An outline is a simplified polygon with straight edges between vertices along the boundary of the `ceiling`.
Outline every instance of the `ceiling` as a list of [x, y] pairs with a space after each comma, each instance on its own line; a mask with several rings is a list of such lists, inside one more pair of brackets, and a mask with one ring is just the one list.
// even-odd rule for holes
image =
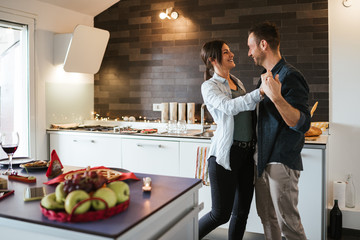
[[102, 12], [114, 4], [120, 1], [121, 0], [37, 0], [43, 2], [60, 7], [68, 9], [88, 15], [93, 16], [95, 16]]

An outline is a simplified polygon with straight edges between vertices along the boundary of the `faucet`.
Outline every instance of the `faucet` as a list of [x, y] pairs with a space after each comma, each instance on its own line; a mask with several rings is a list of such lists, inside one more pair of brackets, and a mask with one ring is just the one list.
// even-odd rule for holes
[[208, 129], [211, 127], [206, 125], [205, 126], [204, 119], [204, 110], [206, 105], [203, 103], [201, 106], [201, 133], [203, 133], [207, 130], [204, 129]]

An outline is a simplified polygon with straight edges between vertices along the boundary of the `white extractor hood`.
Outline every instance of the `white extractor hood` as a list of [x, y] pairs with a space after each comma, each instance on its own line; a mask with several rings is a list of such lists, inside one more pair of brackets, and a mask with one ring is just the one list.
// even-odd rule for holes
[[104, 54], [110, 35], [108, 31], [102, 29], [81, 25], [77, 25], [72, 34], [56, 34], [54, 37], [54, 63], [55, 65], [63, 63], [63, 67], [66, 72], [71, 72], [95, 74], [99, 71]]

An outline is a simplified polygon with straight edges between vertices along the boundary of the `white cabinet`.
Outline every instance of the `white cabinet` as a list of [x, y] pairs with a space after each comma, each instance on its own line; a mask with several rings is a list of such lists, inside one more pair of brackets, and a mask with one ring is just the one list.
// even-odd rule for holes
[[[308, 239], [324, 239], [325, 229], [325, 209], [326, 195], [324, 185], [325, 187], [325, 145], [306, 147], [302, 150], [303, 163], [304, 171], [301, 172], [301, 176], [299, 182], [299, 201], [298, 206], [304, 228], [307, 235]], [[180, 176], [187, 177], [195, 177], [197, 149], [199, 147], [210, 147], [210, 142], [180, 142]], [[263, 233], [263, 228], [260, 219], [257, 214], [255, 202], [255, 193], [254, 196], [248, 220], [246, 231], [258, 233]], [[203, 186], [199, 191], [199, 202], [204, 202], [204, 208], [199, 214], [199, 218], [211, 210], [211, 194], [209, 186]], [[220, 227], [225, 229], [228, 228], [228, 222]], [[218, 231], [215, 235], [222, 231]]]
[[325, 239], [325, 233], [326, 229], [325, 224], [325, 207], [326, 197], [325, 188], [326, 184], [325, 179], [325, 172], [326, 168], [325, 159], [325, 149], [303, 149], [302, 154], [304, 167], [304, 171], [301, 172], [301, 176], [299, 182], [299, 202], [298, 206], [304, 228], [308, 239]]
[[[325, 195], [326, 197], [325, 190], [325, 149], [317, 148], [305, 148], [302, 151], [303, 166], [304, 170], [301, 173], [298, 186], [299, 190], [299, 198], [298, 207], [304, 229], [308, 239], [325, 239]], [[246, 231], [252, 232], [263, 233], [263, 228], [260, 219], [257, 214], [255, 202], [255, 193], [253, 200], [249, 216]]]
[[63, 132], [61, 133], [50, 133], [50, 155], [53, 149], [55, 149], [59, 157], [61, 162], [65, 165], [85, 167], [89, 166], [92, 167], [98, 166], [115, 167], [121, 168], [121, 138], [115, 135], [106, 134], [68, 133]]
[[127, 138], [123, 138], [122, 147], [122, 156], [123, 168], [127, 169], [133, 172], [137, 172], [155, 174], [173, 176], [179, 176], [179, 141], [166, 141], [154, 139]]

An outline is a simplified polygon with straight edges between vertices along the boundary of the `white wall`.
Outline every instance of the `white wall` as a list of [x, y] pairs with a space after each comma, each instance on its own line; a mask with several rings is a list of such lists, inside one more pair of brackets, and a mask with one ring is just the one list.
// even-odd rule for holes
[[[358, 229], [360, 229], [360, 123], [360, 66], [360, 1], [352, 1], [352, 6], [346, 9], [342, 4], [342, 0], [329, 0], [329, 25], [330, 85], [330, 118], [329, 163], [329, 175], [328, 188], [329, 192], [328, 199], [332, 202], [332, 181], [337, 180], [345, 180], [346, 174], [353, 173], [356, 186], [356, 209], [350, 212], [343, 210], [344, 220], [344, 227]], [[356, 222], [349, 218], [357, 216]]]
[[[53, 64], [53, 42], [54, 34], [59, 33], [71, 33], [76, 25], [80, 24], [88, 26], [93, 26], [93, 17], [45, 3], [34, 0], [0, 0], [0, 10], [6, 12], [27, 16], [31, 15], [35, 16], [35, 66], [36, 118], [36, 156], [31, 156], [40, 159], [49, 159], [46, 129], [49, 126], [50, 120], [55, 121], [48, 116], [67, 116], [67, 121], [72, 121], [73, 113], [83, 114], [82, 118], [89, 118], [94, 105], [93, 86], [94, 76], [90, 74], [80, 74], [68, 73], [61, 71], [58, 67]], [[67, 92], [66, 87], [72, 90]], [[64, 119], [59, 119], [60, 122]]]

